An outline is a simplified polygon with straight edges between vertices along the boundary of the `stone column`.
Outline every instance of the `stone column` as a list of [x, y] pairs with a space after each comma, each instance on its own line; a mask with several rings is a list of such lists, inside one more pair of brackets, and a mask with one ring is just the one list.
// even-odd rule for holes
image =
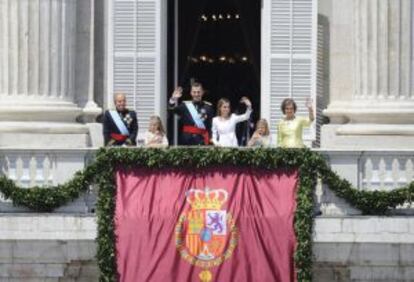
[[75, 75], [77, 0], [0, 0], [0, 146], [27, 147], [86, 147], [88, 142], [88, 127], [75, 122], [82, 113], [82, 109], [75, 104]]
[[[412, 18], [413, 14], [413, 3], [409, 0], [355, 0], [347, 1], [347, 5], [337, 6], [333, 2], [332, 12], [342, 10], [353, 16], [347, 18], [348, 34], [337, 34], [335, 44], [351, 44], [352, 63], [347, 61], [349, 67], [341, 72], [331, 72], [331, 79], [341, 80], [341, 76], [350, 76], [349, 82], [353, 85], [346, 91], [335, 93], [341, 88], [331, 88], [331, 102], [324, 114], [330, 118], [331, 124], [323, 126], [321, 145], [326, 148], [412, 148], [414, 143], [414, 113], [413, 38]], [[331, 53], [330, 59], [335, 65], [335, 54]], [[335, 30], [335, 26], [331, 31], [331, 35], [340, 30]], [[347, 39], [351, 39], [350, 43], [345, 43]]]
[[84, 120], [88, 122], [92, 122], [96, 116], [102, 112], [102, 109], [98, 107], [94, 100], [94, 68], [95, 59], [94, 61], [95, 53], [94, 51], [95, 47], [95, 35], [94, 37], [95, 29], [95, 0], [90, 0], [90, 14], [89, 37], [89, 76], [87, 102], [83, 108], [83, 112]]

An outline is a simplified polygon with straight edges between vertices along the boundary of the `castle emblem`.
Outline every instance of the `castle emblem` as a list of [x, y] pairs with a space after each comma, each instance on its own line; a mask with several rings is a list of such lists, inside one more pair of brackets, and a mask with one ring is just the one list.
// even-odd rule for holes
[[191, 189], [187, 192], [186, 201], [191, 205], [180, 216], [175, 230], [176, 238], [176, 245], [181, 257], [189, 263], [204, 269], [199, 275], [200, 281], [205, 282], [212, 281], [212, 275], [209, 269], [223, 263], [226, 259], [230, 258], [237, 244], [238, 236], [237, 228], [231, 214], [222, 208], [228, 198], [228, 192], [222, 189], [213, 189], [205, 188], [204, 190], [198, 189]]

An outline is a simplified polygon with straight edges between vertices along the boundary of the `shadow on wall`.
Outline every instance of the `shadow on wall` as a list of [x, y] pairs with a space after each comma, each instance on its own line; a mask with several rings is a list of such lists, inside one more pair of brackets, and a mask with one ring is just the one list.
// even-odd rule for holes
[[317, 115], [316, 116], [317, 120], [316, 125], [316, 140], [313, 145], [313, 147], [320, 147], [321, 129], [322, 125], [329, 123], [329, 119], [327, 117], [323, 116], [322, 111], [327, 108], [328, 103], [329, 105], [330, 89], [330, 72], [329, 68], [330, 64], [329, 60], [330, 46], [330, 29], [328, 17], [318, 14], [317, 55], [317, 80], [316, 95], [317, 99], [316, 102]]
[[105, 86], [105, 79], [104, 81], [105, 73], [105, 28], [107, 28], [105, 21], [105, 1], [95, 1], [95, 37], [94, 35], [95, 43], [94, 66], [95, 70], [94, 85], [94, 101], [101, 107], [107, 108], [109, 106], [104, 104], [105, 102], [104, 96], [106, 95]]

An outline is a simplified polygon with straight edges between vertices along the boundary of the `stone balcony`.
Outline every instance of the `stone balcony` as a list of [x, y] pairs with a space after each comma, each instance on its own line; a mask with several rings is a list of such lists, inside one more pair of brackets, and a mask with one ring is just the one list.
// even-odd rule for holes
[[[391, 150], [387, 151], [365, 150], [361, 151], [351, 150], [315, 150], [323, 155], [329, 163], [332, 169], [342, 177], [346, 179], [357, 189], [372, 190], [378, 189], [389, 190], [402, 186], [414, 180], [414, 150]], [[81, 170], [92, 161], [98, 149], [16, 149], [9, 148], [0, 150], [0, 173], [15, 181], [22, 187], [29, 187], [37, 185], [44, 185], [48, 186], [60, 184], [70, 179], [76, 171]], [[316, 190], [317, 207], [325, 216], [352, 215], [360, 214], [360, 212], [354, 209], [341, 199], [336, 197], [328, 188], [319, 183]], [[65, 207], [60, 208], [56, 212], [66, 212], [87, 213], [92, 211], [95, 197], [92, 189], [81, 198]], [[24, 212], [28, 210], [17, 207], [13, 207], [10, 202], [0, 200], [0, 212]], [[404, 214], [412, 212], [408, 202], [404, 207], [400, 207], [396, 212]]]
[[[18, 148], [14, 149], [8, 148], [6, 149], [0, 149], [0, 173], [15, 181], [20, 187], [47, 186], [51, 186], [63, 183], [71, 179], [75, 172], [83, 169], [88, 162], [92, 161], [98, 149], [22, 149]], [[96, 197], [92, 190], [92, 186], [89, 191], [80, 198], [69, 204], [56, 210], [59, 213], [86, 213], [93, 212]], [[23, 207], [14, 207], [11, 202], [2, 199], [0, 194], [0, 212], [31, 212]]]
[[[328, 188], [319, 183], [316, 189], [317, 209], [322, 213], [315, 218], [314, 237], [314, 281], [385, 281], [414, 281], [414, 217], [409, 203], [397, 209], [394, 216], [388, 217], [363, 216], [344, 201], [336, 197]], [[31, 282], [46, 281], [98, 281], [98, 271], [95, 259], [95, 250], [96, 224], [94, 212], [95, 195], [93, 186], [89, 191], [77, 200], [51, 213], [41, 214], [31, 212], [25, 208], [15, 207], [8, 201], [0, 200], [0, 281], [27, 281]], [[355, 151], [333, 150], [316, 150], [326, 157], [332, 169], [359, 189], [385, 189], [390, 190], [413, 181], [414, 171], [414, 150], [403, 150], [377, 151], [373, 150]], [[93, 159], [98, 149], [51, 149], [0, 149], [1, 173], [16, 181], [23, 187], [29, 187], [35, 185], [55, 185], [69, 180], [75, 171], [80, 170]]]
[[[318, 150], [321, 154], [325, 156], [331, 167], [335, 171], [343, 178], [349, 181], [355, 188], [363, 190], [391, 190], [406, 185], [414, 180], [414, 150], [365, 150], [361, 151], [351, 150]], [[342, 199], [335, 196], [327, 186], [319, 184], [316, 190], [316, 196], [319, 208], [323, 215], [329, 216], [350, 215], [356, 215], [361, 213], [349, 205]], [[392, 212], [395, 214], [413, 214], [413, 210], [410, 202], [406, 204]]]

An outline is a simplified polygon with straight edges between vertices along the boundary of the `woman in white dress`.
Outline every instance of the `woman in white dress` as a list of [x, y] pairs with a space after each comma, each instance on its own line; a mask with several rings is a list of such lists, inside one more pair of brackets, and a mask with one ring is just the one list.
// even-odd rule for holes
[[241, 98], [241, 102], [245, 104], [247, 108], [245, 113], [241, 115], [238, 115], [231, 113], [230, 102], [228, 99], [223, 98], [218, 101], [217, 110], [217, 116], [213, 118], [212, 123], [212, 140], [213, 144], [217, 146], [228, 147], [237, 147], [238, 145], [237, 139], [235, 131], [237, 123], [248, 120], [252, 112], [252, 107], [251, 103], [249, 99], [245, 97]]

